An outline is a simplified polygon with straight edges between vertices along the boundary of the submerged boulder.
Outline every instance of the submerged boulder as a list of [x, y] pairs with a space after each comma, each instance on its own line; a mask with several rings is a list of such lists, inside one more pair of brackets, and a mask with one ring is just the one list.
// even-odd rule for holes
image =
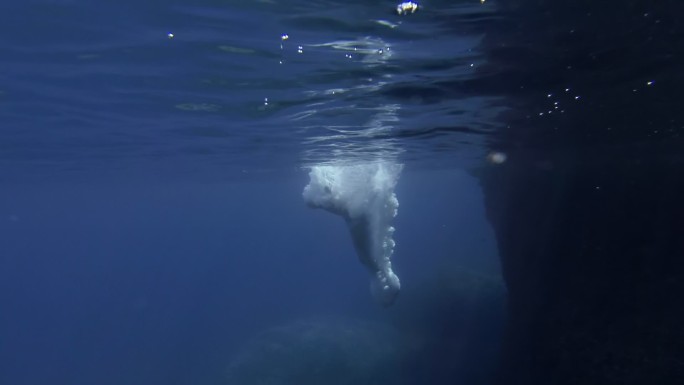
[[298, 321], [265, 331], [250, 342], [230, 364], [227, 371], [228, 385], [318, 385], [322, 384], [331, 385], [378, 385], [399, 383], [399, 370], [404, 352], [398, 333], [393, 329], [384, 325], [354, 320], [331, 318], [319, 318]]

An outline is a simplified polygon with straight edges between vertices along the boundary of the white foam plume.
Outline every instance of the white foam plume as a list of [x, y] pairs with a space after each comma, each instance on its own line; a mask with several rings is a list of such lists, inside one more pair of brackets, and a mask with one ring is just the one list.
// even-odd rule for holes
[[391, 305], [400, 291], [400, 281], [392, 269], [391, 257], [393, 253], [395, 244], [393, 238], [394, 228], [390, 225], [397, 213], [398, 203], [394, 190], [402, 169], [402, 165], [385, 161], [372, 163], [340, 165], [327, 165], [313, 166], [310, 171], [310, 183], [304, 188], [303, 197], [308, 205], [315, 208], [321, 208], [343, 217], [346, 221], [351, 233], [355, 249], [361, 262], [371, 274], [371, 291], [376, 300], [385, 306]]

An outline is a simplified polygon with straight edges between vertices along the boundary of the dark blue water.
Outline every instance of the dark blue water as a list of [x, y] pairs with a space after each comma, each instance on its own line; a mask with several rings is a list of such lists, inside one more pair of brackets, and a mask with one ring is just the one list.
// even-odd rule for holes
[[[482, 36], [467, 31], [467, 27], [489, 17], [494, 8], [444, 3], [426, 9], [421, 19], [397, 16], [392, 2], [225, 2], [124, 2], [32, 1], [2, 5], [2, 65], [3, 175], [7, 178], [50, 178], [58, 171], [85, 177], [119, 175], [206, 176], [211, 179], [260, 170], [295, 169], [308, 162], [330, 161], [331, 156], [364, 157], [391, 154], [433, 163], [458, 164], [451, 147], [465, 148], [459, 159], [468, 159], [482, 141], [475, 135], [461, 135], [447, 141], [429, 140], [461, 127], [469, 133], [491, 131], [494, 111], [485, 109], [491, 98], [476, 95], [462, 96], [457, 105], [440, 99], [444, 91], [427, 88], [416, 94], [410, 90], [440, 79], [463, 79], [471, 76], [482, 59], [476, 48]], [[435, 20], [437, 16], [463, 19], [460, 34]], [[424, 148], [444, 147], [445, 157], [423, 157]], [[401, 134], [425, 136], [420, 143], [402, 139]]]
[[[496, 248], [475, 180], [460, 168], [484, 154], [482, 133], [493, 130], [493, 97], [464, 94], [456, 105], [428, 86], [434, 79], [467, 79], [483, 59], [477, 49], [482, 36], [465, 28], [489, 18], [493, 8], [443, 3], [438, 11], [426, 8], [422, 18], [397, 17], [393, 2], [231, 2], [32, 1], [0, 5], [0, 186], [0, 384], [144, 384], [231, 383], [225, 372], [250, 342], [268, 329], [322, 316], [377, 322], [424, 339], [430, 323], [412, 315], [440, 309], [439, 288], [430, 286], [440, 271], [455, 266], [498, 280]], [[308, 165], [385, 159], [408, 164], [396, 190], [402, 206], [397, 221], [395, 269], [401, 277], [404, 295], [390, 312], [374, 303], [368, 289], [368, 275], [358, 261], [343, 220], [305, 207], [301, 197]], [[453, 32], [434, 17], [463, 17], [463, 31]], [[423, 377], [430, 366], [408, 359], [418, 369], [405, 377]], [[424, 296], [436, 300], [435, 305], [425, 305]]]
[[[572, 149], [594, 154], [596, 162], [638, 162], [638, 144], [662, 140], [664, 161], [673, 160], [672, 142], [680, 140], [681, 122], [670, 117], [677, 66], [670, 61], [673, 50], [660, 39], [672, 25], [669, 15], [639, 10], [635, 29], [608, 29], [619, 44], [592, 38], [609, 11], [584, 9], [548, 24], [544, 8], [504, 10], [496, 1], [425, 1], [415, 14], [399, 16], [393, 1], [130, 1], [30, 0], [0, 3], [0, 384], [283, 384], [490, 383], [498, 358], [505, 292], [493, 233], [487, 221], [477, 177], [483, 168], [501, 166], [510, 157], [534, 157], [540, 147], [558, 149], [557, 157], [572, 161]], [[344, 219], [306, 207], [301, 196], [311, 167], [380, 162], [405, 166], [394, 191], [399, 201], [393, 267], [401, 279], [401, 293], [391, 309], [377, 305], [368, 290], [368, 273], [358, 259]], [[643, 105], [652, 119], [628, 141], [610, 142], [613, 132], [631, 121], [627, 106]], [[656, 41], [634, 62], [622, 33]], [[541, 157], [536, 164], [541, 171], [553, 168], [551, 160]], [[537, 140], [520, 144], [532, 132]]]
[[[156, 383], [215, 382], [220, 379], [232, 355], [260, 330], [305, 317], [327, 315], [373, 319], [387, 315], [369, 297], [367, 275], [356, 259], [343, 221], [326, 213], [309, 210], [302, 203], [300, 194], [305, 178], [294, 178], [243, 182], [194, 184], [182, 183], [134, 183], [130, 185], [102, 183], [7, 185], [2, 190], [2, 267], [0, 275], [2, 383], [20, 384], [41, 382], [64, 383]], [[403, 279], [405, 293], [419, 291], [443, 265], [456, 263], [477, 271], [497, 271], [496, 251], [489, 226], [485, 223], [481, 200], [471, 178], [458, 171], [427, 174], [406, 174], [398, 191], [403, 207], [396, 221], [397, 237], [396, 269]], [[396, 304], [397, 311], [412, 311], [405, 300]]]

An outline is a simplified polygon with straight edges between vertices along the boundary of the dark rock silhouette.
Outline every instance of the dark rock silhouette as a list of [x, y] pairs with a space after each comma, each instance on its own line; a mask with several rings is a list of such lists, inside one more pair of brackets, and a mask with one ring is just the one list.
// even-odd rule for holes
[[357, 384], [364, 385], [397, 383], [400, 379], [400, 365], [404, 351], [400, 335], [391, 327], [373, 323], [341, 318], [323, 317], [296, 321], [265, 331], [245, 347], [242, 351], [230, 364], [227, 371], [227, 384], [244, 385], [280, 385], [299, 384], [304, 385], [327, 384]]
[[[682, 107], [684, 26], [677, 18], [684, 12], [684, 3], [672, 1], [653, 2], [635, 1], [612, 2], [519, 0], [512, 3], [507, 20], [486, 38], [491, 61], [479, 79], [468, 84], [479, 92], [510, 95], [512, 110], [504, 118], [508, 126], [491, 144], [492, 149], [506, 154], [506, 162], [479, 171], [489, 218], [496, 231], [509, 298], [509, 316], [500, 379], [501, 384], [680, 384], [684, 376], [684, 248], [684, 114]], [[565, 113], [547, 114], [558, 94]], [[563, 93], [571, 87], [572, 99]]]

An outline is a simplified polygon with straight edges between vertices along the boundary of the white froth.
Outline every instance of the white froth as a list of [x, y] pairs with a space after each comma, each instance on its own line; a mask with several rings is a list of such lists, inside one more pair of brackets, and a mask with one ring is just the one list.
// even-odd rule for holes
[[359, 164], [315, 166], [311, 168], [309, 184], [305, 188], [303, 194], [304, 199], [309, 206], [324, 209], [343, 217], [348, 224], [357, 253], [361, 262], [371, 273], [371, 291], [376, 300], [385, 305], [392, 304], [400, 290], [400, 280], [392, 270], [391, 258], [395, 245], [393, 238], [394, 229], [391, 225], [391, 221], [397, 215], [398, 203], [394, 190], [402, 168], [400, 164], [385, 162]]

